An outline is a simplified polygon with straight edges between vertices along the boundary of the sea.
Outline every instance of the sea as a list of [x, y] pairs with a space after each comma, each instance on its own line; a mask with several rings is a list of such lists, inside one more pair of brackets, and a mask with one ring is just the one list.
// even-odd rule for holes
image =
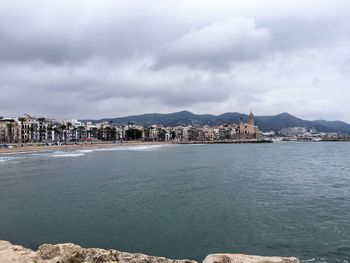
[[350, 262], [350, 142], [283, 142], [270, 144], [181, 145], [155, 145], [92, 149], [61, 152], [56, 151], [36, 153], [0, 154], [0, 239], [35, 249], [42, 243], [62, 243], [71, 242], [86, 247], [115, 248], [119, 250], [180, 259], [187, 258], [201, 261], [209, 253], [240, 253], [271, 256], [296, 256], [303, 262]]

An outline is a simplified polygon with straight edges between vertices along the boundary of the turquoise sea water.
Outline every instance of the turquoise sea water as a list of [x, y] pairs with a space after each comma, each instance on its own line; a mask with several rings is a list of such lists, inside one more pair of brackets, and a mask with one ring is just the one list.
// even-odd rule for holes
[[305, 262], [350, 262], [350, 143], [276, 143], [272, 144], [182, 145], [131, 147], [112, 149], [98, 149], [68, 152], [58, 152], [0, 155], [0, 239], [34, 248], [43, 243], [74, 242], [86, 247], [115, 248], [121, 250], [177, 258], [187, 258], [202, 260], [206, 254], [218, 252], [246, 253], [250, 254], [296, 256]]

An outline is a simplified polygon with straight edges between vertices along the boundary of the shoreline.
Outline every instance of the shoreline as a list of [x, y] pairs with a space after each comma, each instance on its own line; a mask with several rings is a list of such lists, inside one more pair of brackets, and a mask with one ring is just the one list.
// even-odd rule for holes
[[272, 143], [268, 141], [244, 140], [240, 141], [188, 141], [184, 142], [162, 141], [133, 141], [113, 142], [80, 142], [76, 144], [58, 145], [50, 145], [30, 143], [26, 144], [27, 143], [19, 144], [21, 143], [14, 144], [10, 144], [14, 147], [10, 148], [0, 148], [0, 154], [11, 154], [20, 153], [37, 152], [60, 151], [70, 151], [86, 149], [97, 148], [112, 148], [132, 146], [162, 145], [170, 145], [174, 144], [178, 145], [201, 144], [229, 144], [252, 143]]
[[30, 145], [23, 144], [23, 146], [19, 146], [11, 148], [0, 148], [0, 155], [3, 154], [25, 153], [34, 152], [62, 151], [70, 151], [87, 149], [96, 148], [111, 148], [124, 147], [133, 146], [156, 145], [167, 145], [173, 143], [161, 142], [147, 142], [141, 141], [139, 142], [133, 141], [129, 142], [117, 143], [110, 142], [102, 143], [104, 142], [94, 143], [83, 143], [63, 145], [49, 145], [51, 146], [43, 145], [34, 145], [28, 144]]
[[[188, 259], [173, 259], [157, 256], [150, 256], [145, 254], [124, 252], [113, 249], [89, 248], [84, 248], [78, 245], [71, 243], [55, 244], [57, 245], [47, 244], [42, 244], [36, 251], [19, 245], [14, 245], [8, 241], [0, 240], [0, 262], [29, 263], [51, 263], [58, 262], [67, 263], [71, 262], [80, 263], [110, 263], [114, 262], [133, 263], [200, 263], [199, 261]], [[262, 256], [239, 254], [219, 253], [221, 254], [210, 254], [206, 256], [202, 263], [235, 263], [239, 262], [244, 263], [301, 263], [296, 257]]]
[[[19, 153], [38, 152], [61, 151], [70, 151], [86, 149], [97, 148], [113, 148], [133, 146], [161, 145], [195, 145], [202, 144], [206, 145], [221, 144], [256, 144], [275, 143], [271, 140], [238, 140], [232, 141], [185, 141], [181, 142], [167, 141], [134, 141], [112, 142], [78, 142], [77, 144], [55, 145], [47, 145], [40, 143], [37, 144], [33, 143], [23, 143], [9, 144], [13, 146], [10, 148], [0, 148], [0, 155], [5, 154], [14, 154]], [[283, 142], [349, 142], [349, 140], [327, 140], [313, 141], [291, 140], [280, 141]]]

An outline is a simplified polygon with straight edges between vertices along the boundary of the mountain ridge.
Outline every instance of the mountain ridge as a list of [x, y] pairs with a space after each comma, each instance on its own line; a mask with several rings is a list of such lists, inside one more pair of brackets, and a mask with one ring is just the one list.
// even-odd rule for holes
[[[82, 121], [90, 121], [94, 123], [101, 122], [111, 122], [120, 125], [127, 125], [128, 122], [132, 122], [136, 124], [148, 126], [154, 124], [159, 124], [165, 126], [196, 125], [207, 125], [211, 126], [234, 123], [239, 123], [241, 115], [245, 121], [247, 118], [247, 114], [243, 114], [238, 112], [227, 112], [219, 115], [209, 114], [196, 114], [186, 110], [172, 113], [149, 113], [137, 115], [133, 115], [122, 117], [84, 120]], [[338, 120], [334, 121], [318, 120], [304, 120], [285, 112], [275, 115], [255, 116], [255, 122], [261, 131], [272, 131], [279, 132], [282, 128], [297, 127], [304, 127], [309, 129], [313, 128], [321, 132], [336, 132], [342, 134], [350, 134], [350, 124]]]

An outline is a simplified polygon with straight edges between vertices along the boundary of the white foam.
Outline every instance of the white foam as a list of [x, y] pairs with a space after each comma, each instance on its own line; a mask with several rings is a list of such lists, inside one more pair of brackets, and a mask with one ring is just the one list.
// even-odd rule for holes
[[305, 262], [313, 262], [317, 260], [314, 258], [309, 259], [305, 260]]
[[[118, 144], [114, 147], [99, 148], [79, 149], [71, 151], [54, 151], [31, 153], [33, 152], [26, 153], [27, 155], [35, 157], [36, 156], [41, 157], [39, 156], [55, 157], [53, 158], [62, 157], [78, 157], [83, 156], [87, 154], [95, 152], [112, 151], [151, 151], [156, 150], [160, 148], [173, 146], [177, 146], [175, 145], [170, 144], [144, 145], [128, 145], [124, 144], [122, 145]], [[7, 153], [5, 157], [0, 155], [0, 163], [4, 163], [10, 160], [16, 159], [22, 157], [10, 157]]]
[[152, 150], [163, 147], [167, 146], [171, 146], [169, 145], [129, 145], [131, 146], [123, 145], [119, 145], [115, 147], [105, 148], [96, 148], [95, 151], [147, 151]]
[[16, 160], [21, 158], [22, 157], [18, 157], [6, 156], [7, 157], [3, 156], [5, 157], [0, 156], [0, 163], [5, 163], [7, 162]]
[[92, 149], [80, 150], [78, 150], [78, 152], [85, 153], [89, 153], [94, 152], [94, 149], [96, 148]]
[[30, 156], [46, 156], [52, 153], [53, 152], [45, 152], [41, 153], [31, 153]]
[[52, 157], [77, 157], [85, 155], [84, 153], [76, 153], [69, 152], [65, 153], [61, 153], [59, 154], [57, 153], [50, 156]]
[[152, 145], [150, 146], [136, 146], [131, 148], [130, 150], [140, 151], [151, 150], [156, 149], [162, 147], [162, 145]]

